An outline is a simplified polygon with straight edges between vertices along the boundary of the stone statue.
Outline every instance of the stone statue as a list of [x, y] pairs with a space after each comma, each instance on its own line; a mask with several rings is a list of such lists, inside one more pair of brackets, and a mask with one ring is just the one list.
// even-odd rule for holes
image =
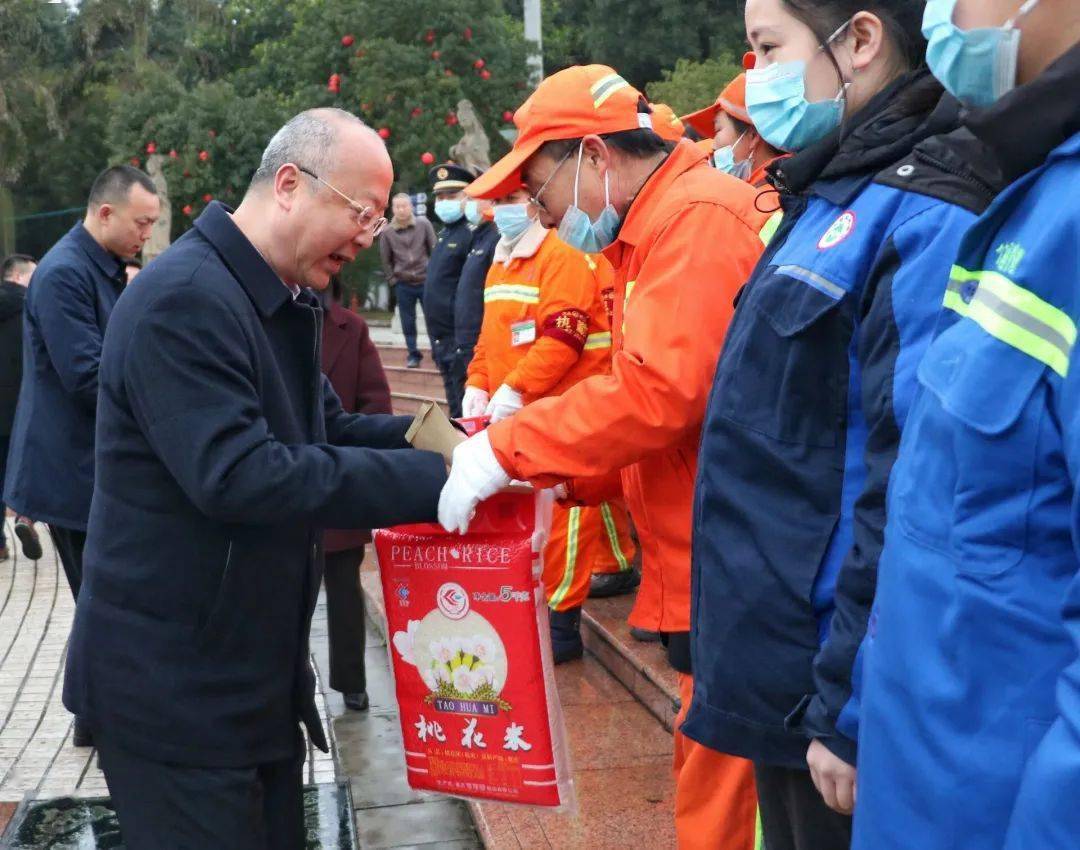
[[490, 169], [490, 141], [472, 103], [467, 99], [462, 99], [457, 105], [456, 113], [464, 134], [461, 140], [450, 148], [450, 156], [453, 161], [475, 173]]
[[162, 166], [164, 159], [162, 155], [154, 153], [147, 158], [147, 172], [156, 186], [161, 205], [160, 216], [152, 228], [151, 235], [143, 249], [143, 263], [147, 263], [163, 252], [171, 243], [171, 206], [169, 198], [167, 181]]

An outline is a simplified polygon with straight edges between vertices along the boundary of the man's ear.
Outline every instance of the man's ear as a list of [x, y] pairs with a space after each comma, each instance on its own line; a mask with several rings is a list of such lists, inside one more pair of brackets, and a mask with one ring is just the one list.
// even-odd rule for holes
[[295, 202], [296, 195], [299, 190], [303, 175], [293, 163], [285, 163], [277, 171], [274, 178], [274, 195], [279, 205], [286, 210], [290, 210]]
[[[610, 168], [611, 150], [599, 135], [586, 135], [582, 141], [582, 167], [588, 165], [598, 170], [601, 176]], [[576, 159], [577, 152], [571, 154], [571, 159]]]

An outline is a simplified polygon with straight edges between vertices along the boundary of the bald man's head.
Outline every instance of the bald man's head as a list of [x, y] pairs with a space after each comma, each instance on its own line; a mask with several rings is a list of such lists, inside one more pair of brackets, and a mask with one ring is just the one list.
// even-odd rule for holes
[[340, 109], [322, 108], [304, 111], [285, 124], [268, 143], [239, 211], [244, 219], [256, 208], [273, 229], [272, 238], [282, 246], [275, 267], [285, 280], [323, 290], [331, 277], [372, 243], [393, 182], [393, 168], [383, 140], [356, 116]]

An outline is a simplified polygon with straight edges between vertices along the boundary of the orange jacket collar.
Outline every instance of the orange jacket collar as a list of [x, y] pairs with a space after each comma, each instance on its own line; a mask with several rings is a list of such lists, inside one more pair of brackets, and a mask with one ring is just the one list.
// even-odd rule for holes
[[620, 266], [625, 246], [635, 246], [649, 231], [656, 199], [663, 196], [678, 177], [687, 171], [706, 162], [707, 154], [690, 140], [683, 140], [678, 143], [673, 151], [646, 182], [629, 208], [616, 241], [603, 252], [616, 268]]

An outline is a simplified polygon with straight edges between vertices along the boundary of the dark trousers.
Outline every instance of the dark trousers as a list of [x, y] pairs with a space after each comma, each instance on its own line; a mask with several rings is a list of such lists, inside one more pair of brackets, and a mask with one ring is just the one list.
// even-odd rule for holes
[[83, 552], [86, 540], [86, 532], [49, 525], [50, 534], [62, 565], [73, 596], [77, 599], [81, 585], [83, 569]]
[[6, 518], [6, 507], [2, 501], [2, 496], [6, 474], [6, 469], [7, 457], [9, 449], [10, 439], [10, 435], [0, 435], [0, 548], [5, 548], [7, 543], [4, 529]]
[[365, 652], [365, 608], [359, 573], [364, 556], [364, 547], [326, 554], [324, 579], [326, 591], [329, 641], [330, 688], [342, 693], [360, 693], [366, 691]]
[[778, 767], [755, 763], [755, 775], [758, 799], [766, 850], [849, 850], [852, 833], [852, 818], [830, 810], [814, 785], [809, 771]]
[[452, 418], [460, 418], [462, 414], [462, 403], [465, 385], [464, 375], [457, 376], [454, 368], [456, 347], [452, 339], [447, 338], [439, 339], [432, 338], [432, 354], [443, 380], [445, 394]]
[[409, 355], [418, 356], [419, 352], [417, 345], [417, 304], [422, 301], [423, 291], [423, 285], [399, 282], [393, 287], [396, 292], [398, 308]]
[[100, 766], [105, 774], [126, 850], [299, 850], [305, 846], [303, 806], [302, 774], [305, 752], [299, 741], [297, 755], [287, 760], [242, 768], [201, 768], [153, 762], [108, 743], [98, 741]]

